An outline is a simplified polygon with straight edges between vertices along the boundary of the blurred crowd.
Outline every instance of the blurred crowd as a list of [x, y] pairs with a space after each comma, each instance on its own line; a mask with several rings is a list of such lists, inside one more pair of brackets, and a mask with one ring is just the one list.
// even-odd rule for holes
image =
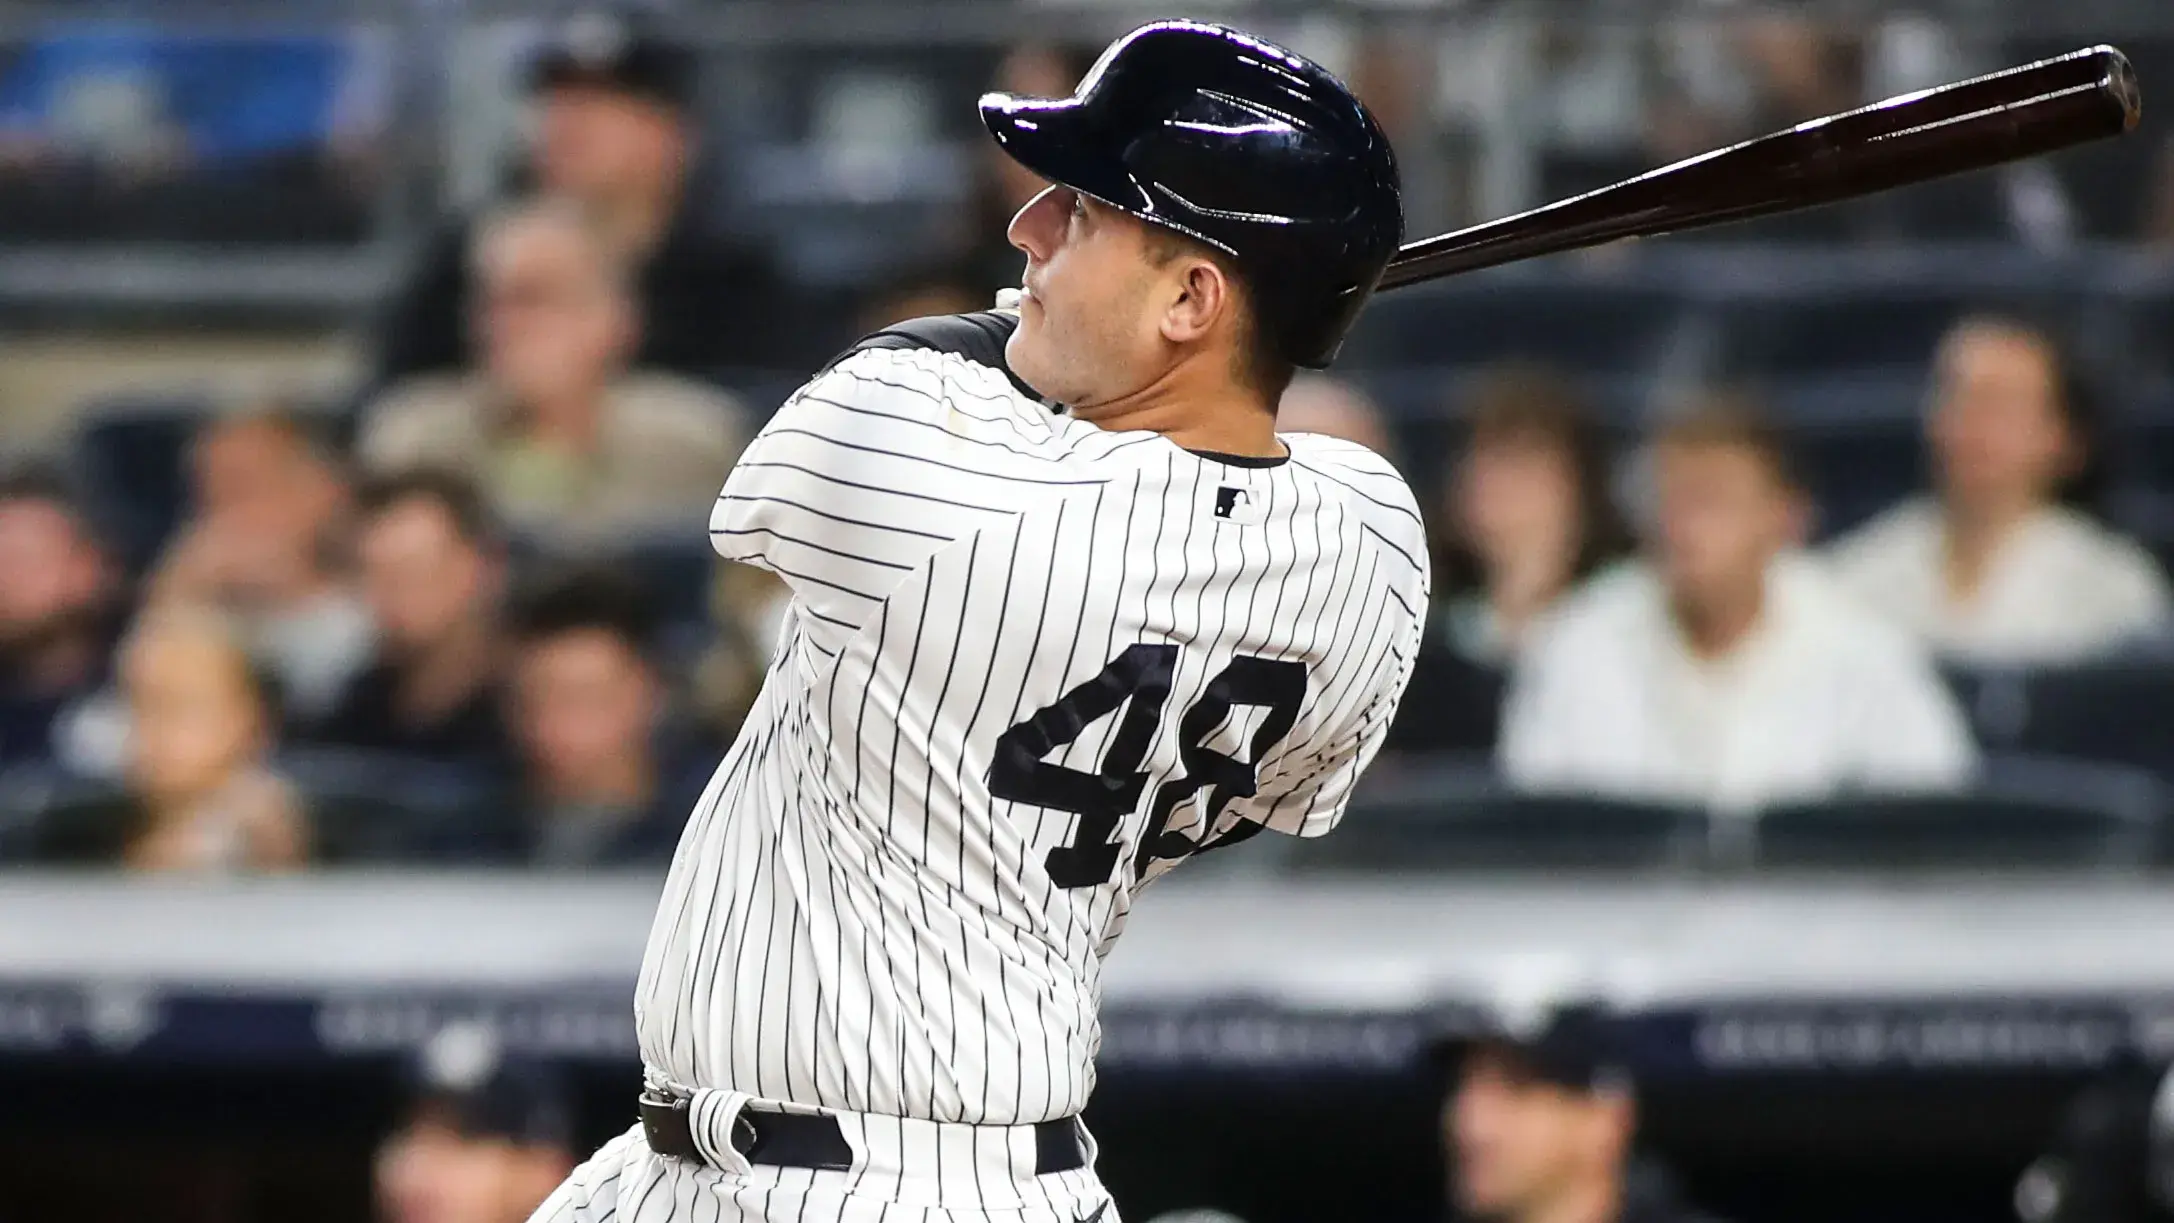
[[1571, 383], [1538, 367], [1510, 367], [1474, 381], [1457, 416], [1464, 424], [1433, 519], [1437, 613], [1416, 696], [1392, 735], [1392, 747], [1488, 751], [1519, 788], [1689, 802], [1726, 815], [1846, 793], [1956, 791], [1971, 785], [1982, 763], [1967, 716], [1941, 667], [2064, 667], [2162, 647], [2174, 608], [2160, 560], [2102, 519], [2100, 433], [2057, 330], [2027, 319], [1984, 313], [1957, 321], [1934, 353], [1922, 420], [1931, 486], [1856, 528], [1815, 541], [1819, 510], [1792, 462], [1789, 440], [1752, 392], [1705, 390], [1660, 410], [1647, 430], [1611, 455], [1598, 420]]
[[[977, 171], [974, 206], [910, 273], [813, 331], [788, 279], [763, 249], [705, 231], [690, 204], [696, 59], [658, 29], [589, 26], [547, 46], [528, 66], [534, 138], [515, 189], [475, 214], [449, 219], [382, 306], [367, 381], [341, 410], [259, 401], [210, 413], [181, 442], [179, 515], [145, 535], [65, 462], [19, 459], [0, 475], [0, 859], [147, 869], [281, 869], [315, 862], [659, 863], [753, 697], [786, 592], [772, 578], [710, 564], [703, 549], [707, 509], [760, 416], [710, 376], [721, 366], [775, 365], [904, 316], [985, 306], [1023, 261], [1001, 241], [1002, 220], [1039, 185], [992, 149]], [[1827, 539], [1789, 443], [1754, 390], [1723, 388], [1657, 406], [1634, 437], [1609, 430], [1569, 374], [1513, 363], [1453, 382], [1437, 416], [1458, 423], [1447, 453], [1424, 452], [1353, 383], [1322, 374], [1295, 382], [1281, 427], [1348, 437], [1389, 455], [1427, 495], [1437, 604], [1392, 752], [1487, 754], [1512, 785], [1532, 789], [1680, 801], [1728, 814], [1851, 790], [1942, 791], [1969, 787], [1982, 766], [1965, 711], [1937, 668], [1948, 662], [2036, 667], [2104, 657], [2164, 636], [2170, 593], [2157, 559], [2102, 519], [2101, 430], [2060, 327], [2007, 314], [1965, 318], [1939, 344], [1924, 395], [1931, 485], [1841, 539]], [[1085, 68], [1076, 49], [1023, 46], [999, 66], [999, 85], [1063, 93]], [[1809, 52], [1768, 30], [1767, 69], [1824, 109], [1853, 89], [1811, 72]]]
[[[66, 12], [0, 41], [0, 232], [58, 242], [134, 239], [294, 243], [359, 242], [384, 220], [385, 202], [432, 172], [415, 136], [423, 107], [450, 105], [455, 129], [495, 103], [497, 62], [474, 53], [505, 32], [457, 1], [438, 6], [447, 25], [473, 20], [478, 36], [425, 47], [436, 29], [342, 23], [343, 11], [378, 18], [370, 7], [326, 0], [301, 27], [271, 30], [95, 20]], [[1954, 3], [1845, 9], [1846, 20], [1803, 6], [1706, 5], [1636, 22], [1539, 15], [1518, 6], [1482, 6], [1415, 27], [1395, 21], [1274, 16], [1268, 30], [1344, 72], [1378, 110], [1403, 155], [1416, 224], [1435, 229], [1532, 205], [1821, 114], [2067, 50], [2082, 41], [2039, 36], [2021, 10]], [[2047, 248], [2090, 237], [2174, 243], [2174, 144], [2155, 118], [2134, 149], [1926, 189], [1862, 207], [1780, 219], [1767, 232], [1829, 240], [2000, 236]], [[919, 67], [783, 58], [759, 87], [818, 113], [807, 136], [843, 150], [887, 141], [944, 142], [967, 136], [967, 116], [945, 102], [956, 63], [932, 45]], [[980, 286], [991, 268], [983, 259], [890, 261], [869, 299], [896, 303]], [[1011, 183], [999, 172], [970, 192], [952, 191], [919, 252], [952, 239], [969, 255], [986, 255], [991, 222]], [[1091, 49], [1047, 45], [1008, 57], [1004, 87], [1057, 89], [1076, 81]], [[747, 89], [699, 89], [691, 70], [660, 62], [654, 83], [680, 110], [726, 129]], [[2099, 9], [2149, 80], [2174, 51], [2148, 2]], [[764, 193], [727, 170], [698, 188], [746, 204]], [[778, 145], [786, 132], [729, 132], [725, 144]], [[434, 69], [459, 78], [445, 100], [427, 104]], [[629, 233], [676, 218], [619, 214]], [[630, 144], [621, 171], [633, 171], [650, 151]], [[1067, 13], [1051, 29], [1093, 28]], [[707, 222], [710, 200], [684, 220]]]

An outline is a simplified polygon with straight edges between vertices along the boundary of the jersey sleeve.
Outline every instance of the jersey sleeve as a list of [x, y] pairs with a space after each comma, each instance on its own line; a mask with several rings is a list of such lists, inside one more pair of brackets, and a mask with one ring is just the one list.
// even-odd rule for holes
[[963, 391], [941, 365], [916, 353], [875, 349], [855, 354], [817, 376], [793, 395], [751, 442], [730, 474], [710, 516], [710, 538], [718, 555], [771, 571], [787, 583], [829, 655], [865, 622], [906, 576], [940, 548], [1013, 509], [991, 464], [961, 427]]
[[1409, 489], [1391, 466], [1354, 446], [1362, 458], [1338, 475], [1367, 477], [1353, 482], [1366, 561], [1352, 568], [1353, 577], [1366, 596], [1368, 611], [1354, 622], [1366, 627], [1350, 636], [1352, 652], [1334, 664], [1310, 735], [1294, 750], [1264, 764], [1253, 796], [1233, 803], [1230, 810], [1240, 818], [1289, 835], [1311, 837], [1328, 833], [1341, 819], [1360, 777], [1381, 749], [1410, 678], [1425, 629], [1430, 587], [1423, 527]]
[[1277, 832], [1304, 837], [1320, 836], [1332, 830], [1343, 816], [1357, 782], [1381, 748], [1411, 674], [1419, 633], [1415, 631], [1382, 658], [1364, 698], [1319, 749], [1295, 754], [1261, 785], [1256, 796], [1239, 808], [1240, 814]]

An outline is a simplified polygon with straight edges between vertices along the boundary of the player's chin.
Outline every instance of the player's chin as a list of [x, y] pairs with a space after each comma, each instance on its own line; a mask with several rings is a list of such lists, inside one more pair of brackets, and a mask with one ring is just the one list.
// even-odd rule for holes
[[1047, 363], [1042, 359], [1046, 343], [1046, 331], [1041, 322], [1038, 311], [1023, 310], [1019, 323], [1007, 340], [1005, 352], [1006, 363], [1012, 373], [1030, 385], [1040, 388], [1036, 375], [1047, 371]]

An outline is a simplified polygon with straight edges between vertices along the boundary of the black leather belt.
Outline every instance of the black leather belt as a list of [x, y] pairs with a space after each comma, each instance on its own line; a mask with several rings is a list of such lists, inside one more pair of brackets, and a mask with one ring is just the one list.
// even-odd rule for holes
[[[733, 1125], [730, 1142], [750, 1163], [803, 1169], [844, 1171], [851, 1168], [853, 1155], [835, 1116], [751, 1111], [742, 1108]], [[648, 1144], [657, 1153], [706, 1165], [710, 1163], [695, 1143], [689, 1116], [689, 1101], [645, 1091], [638, 1102], [639, 1113]], [[1035, 1124], [1036, 1176], [1075, 1170], [1086, 1166], [1076, 1118], [1068, 1117]]]

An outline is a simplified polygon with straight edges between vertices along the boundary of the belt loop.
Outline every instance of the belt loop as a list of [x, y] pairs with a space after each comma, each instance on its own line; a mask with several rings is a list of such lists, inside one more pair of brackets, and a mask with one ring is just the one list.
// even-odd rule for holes
[[741, 1113], [752, 1097], [746, 1093], [725, 1089], [698, 1088], [693, 1091], [689, 1111], [690, 1130], [695, 1144], [711, 1167], [737, 1175], [747, 1175], [752, 1169], [748, 1157], [734, 1138], [743, 1124]]

